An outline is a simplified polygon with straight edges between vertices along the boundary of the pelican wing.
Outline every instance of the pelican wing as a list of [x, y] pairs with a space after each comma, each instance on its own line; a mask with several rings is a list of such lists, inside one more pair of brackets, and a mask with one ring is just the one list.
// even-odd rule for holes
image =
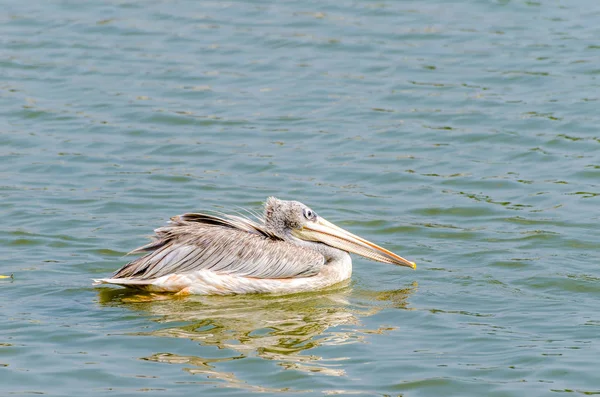
[[205, 269], [219, 273], [258, 278], [289, 278], [313, 276], [319, 272], [325, 261], [324, 257], [318, 252], [292, 244], [280, 239], [266, 231], [263, 225], [248, 219], [236, 216], [219, 216], [204, 214], [186, 214], [172, 218], [169, 225], [155, 230], [156, 236], [154, 241], [133, 251], [133, 253], [148, 252], [147, 254], [130, 262], [114, 273], [113, 278], [124, 278], [140, 280], [149, 280], [171, 274], [184, 274]]

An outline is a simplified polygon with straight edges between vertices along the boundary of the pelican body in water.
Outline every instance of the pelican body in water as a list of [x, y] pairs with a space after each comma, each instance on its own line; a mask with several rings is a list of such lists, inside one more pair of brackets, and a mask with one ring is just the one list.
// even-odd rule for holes
[[352, 234], [325, 220], [304, 204], [296, 201], [286, 201], [271, 197], [265, 202], [264, 218], [256, 221], [236, 215], [212, 215], [200, 213], [190, 213], [173, 217], [167, 226], [156, 229], [154, 241], [133, 251], [147, 254], [128, 263], [114, 273], [111, 278], [95, 280], [97, 284], [113, 284], [147, 290], [187, 294], [220, 295], [254, 293], [294, 293], [320, 289], [340, 282], [349, 278], [352, 272], [352, 264], [349, 252], [380, 262], [416, 268], [415, 264], [377, 245]]

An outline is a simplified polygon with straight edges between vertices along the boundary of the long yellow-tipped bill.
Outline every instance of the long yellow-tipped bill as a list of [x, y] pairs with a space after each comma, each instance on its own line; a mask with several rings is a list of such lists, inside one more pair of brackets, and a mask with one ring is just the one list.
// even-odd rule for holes
[[376, 261], [404, 266], [416, 269], [416, 264], [403, 258], [396, 254], [334, 225], [319, 216], [316, 221], [307, 223], [303, 228], [292, 232], [297, 237], [306, 240], [313, 241], [317, 241], [345, 251], [357, 254]]

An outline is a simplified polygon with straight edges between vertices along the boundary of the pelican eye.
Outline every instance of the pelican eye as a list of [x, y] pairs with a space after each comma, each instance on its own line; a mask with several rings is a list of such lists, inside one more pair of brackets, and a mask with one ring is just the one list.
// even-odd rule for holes
[[306, 219], [311, 220], [315, 219], [316, 217], [316, 213], [310, 209], [308, 208], [304, 208], [303, 210], [303, 214]]

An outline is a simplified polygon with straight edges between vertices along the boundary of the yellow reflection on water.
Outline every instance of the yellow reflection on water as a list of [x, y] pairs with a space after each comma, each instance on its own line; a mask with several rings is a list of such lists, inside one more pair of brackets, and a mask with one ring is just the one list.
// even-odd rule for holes
[[158, 362], [186, 365], [185, 370], [193, 374], [202, 374], [211, 379], [225, 382], [228, 387], [236, 387], [258, 391], [282, 392], [289, 390], [272, 389], [249, 385], [239, 379], [232, 373], [220, 372], [217, 368], [217, 363], [252, 357], [258, 357], [276, 362], [281, 368], [330, 376], [345, 376], [344, 362], [348, 357], [324, 358], [308, 352], [318, 346], [339, 345], [360, 343], [371, 334], [380, 334], [388, 332], [393, 328], [364, 329], [360, 319], [372, 315], [387, 307], [408, 309], [408, 298], [417, 288], [416, 283], [402, 289], [390, 291], [375, 291], [355, 290], [347, 283], [332, 289], [309, 293], [280, 296], [265, 295], [211, 296], [178, 296], [148, 293], [124, 289], [99, 288], [99, 303], [103, 305], [124, 307], [136, 311], [141, 311], [153, 316], [153, 320], [166, 326], [155, 330], [134, 334], [160, 337], [183, 338], [195, 341], [205, 346], [214, 346], [236, 352], [233, 356], [222, 358], [208, 358], [192, 355], [186, 356], [161, 352], [141, 359]]

